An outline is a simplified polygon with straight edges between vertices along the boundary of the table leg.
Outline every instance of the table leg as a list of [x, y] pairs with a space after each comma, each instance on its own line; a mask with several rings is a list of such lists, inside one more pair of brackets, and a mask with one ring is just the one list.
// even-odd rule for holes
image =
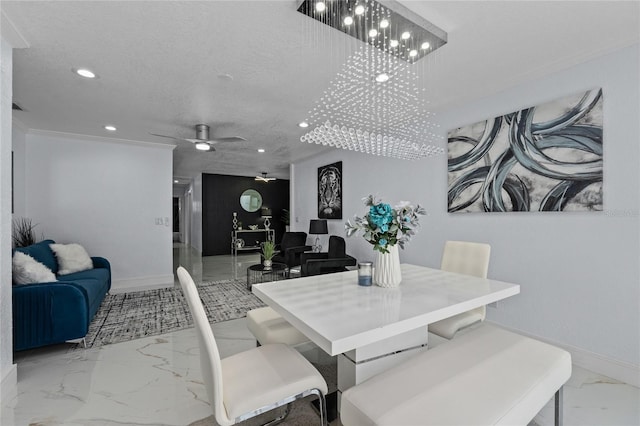
[[352, 387], [405, 361], [420, 352], [427, 349], [427, 326], [412, 331], [344, 353], [338, 356], [338, 391], [343, 392]]

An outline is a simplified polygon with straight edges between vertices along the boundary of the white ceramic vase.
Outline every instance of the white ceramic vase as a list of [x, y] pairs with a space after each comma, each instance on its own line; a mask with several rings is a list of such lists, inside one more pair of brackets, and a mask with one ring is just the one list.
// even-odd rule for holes
[[385, 253], [377, 252], [377, 258], [373, 275], [373, 280], [376, 285], [389, 288], [396, 287], [400, 284], [402, 277], [401, 273], [398, 246], [396, 245], [386, 247], [390, 253]]
[[272, 269], [272, 260], [270, 259], [264, 259], [263, 262], [263, 266], [265, 270], [269, 270]]

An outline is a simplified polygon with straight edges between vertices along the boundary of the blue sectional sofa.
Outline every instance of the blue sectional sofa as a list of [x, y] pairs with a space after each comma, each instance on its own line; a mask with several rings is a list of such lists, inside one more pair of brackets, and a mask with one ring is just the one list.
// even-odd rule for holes
[[111, 270], [109, 262], [101, 257], [92, 257], [93, 269], [65, 275], [58, 275], [58, 262], [49, 244], [56, 243], [52, 240], [46, 240], [30, 246], [15, 249], [32, 257], [45, 265], [56, 274], [58, 281], [54, 282], [13, 285], [13, 334], [14, 350], [19, 351], [85, 337], [89, 326], [111, 286]]

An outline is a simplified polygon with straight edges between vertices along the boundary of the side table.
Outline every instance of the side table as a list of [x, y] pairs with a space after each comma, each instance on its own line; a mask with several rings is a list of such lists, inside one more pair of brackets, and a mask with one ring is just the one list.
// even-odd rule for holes
[[263, 264], [258, 264], [252, 265], [247, 268], [247, 289], [251, 291], [251, 286], [254, 284], [265, 282], [282, 280], [286, 278], [287, 264], [279, 263], [274, 262], [270, 269], [266, 269]]

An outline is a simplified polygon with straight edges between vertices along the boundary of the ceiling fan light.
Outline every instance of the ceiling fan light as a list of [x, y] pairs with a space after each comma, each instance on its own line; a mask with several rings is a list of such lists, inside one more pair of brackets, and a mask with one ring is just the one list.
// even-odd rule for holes
[[209, 144], [205, 142], [199, 142], [195, 144], [196, 149], [203, 151], [209, 151], [211, 148]]
[[74, 72], [82, 77], [91, 79], [96, 78], [96, 74], [90, 70], [83, 68], [79, 68], [81, 69], [74, 69]]

